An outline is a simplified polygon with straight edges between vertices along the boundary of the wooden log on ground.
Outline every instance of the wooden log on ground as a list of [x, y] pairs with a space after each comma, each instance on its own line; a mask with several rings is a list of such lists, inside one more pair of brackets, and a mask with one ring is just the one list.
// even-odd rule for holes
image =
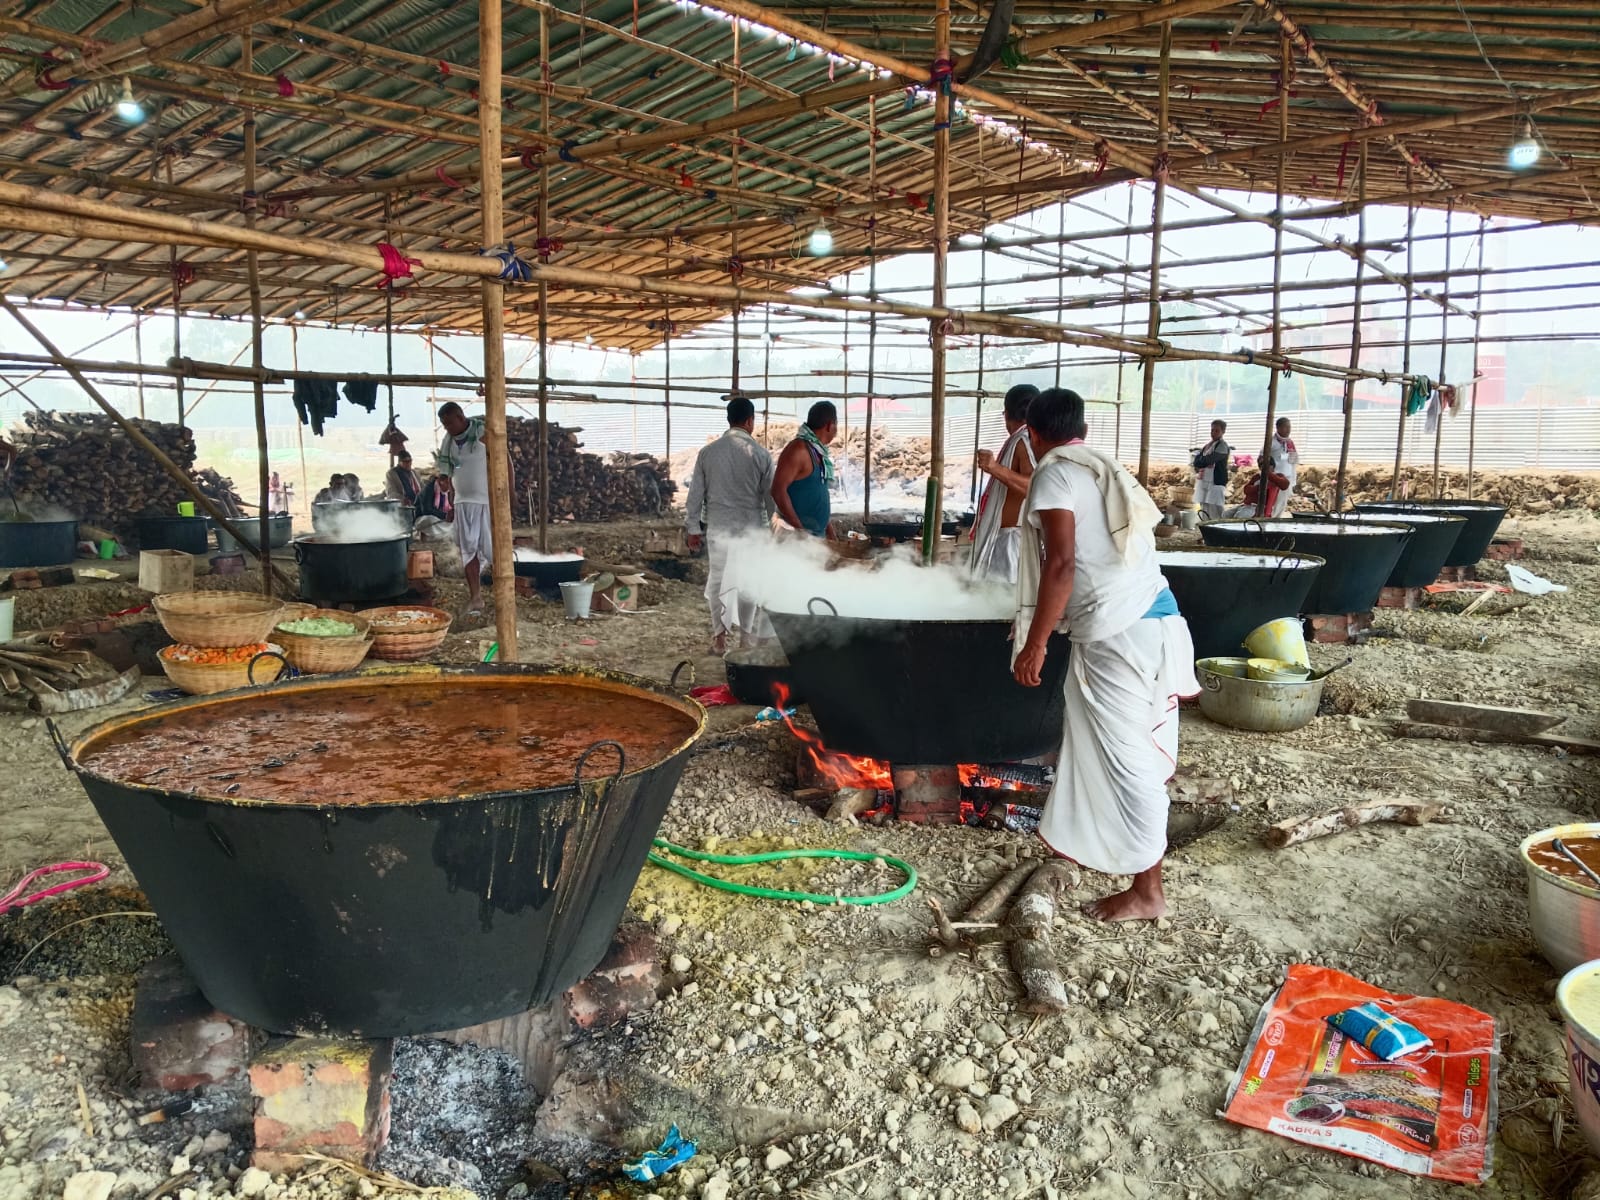
[[1536, 734], [1553, 728], [1567, 720], [1564, 715], [1538, 711], [1426, 699], [1407, 700], [1407, 716], [1418, 722], [1458, 727], [1504, 735]]
[[1035, 871], [1039, 864], [1031, 861], [1022, 864], [1006, 872], [981, 896], [968, 908], [963, 918], [965, 923], [983, 923], [995, 920], [1005, 906]]
[[1270, 848], [1280, 849], [1334, 833], [1377, 822], [1391, 822], [1415, 827], [1439, 819], [1445, 812], [1445, 806], [1414, 801], [1373, 801], [1307, 817], [1291, 818], [1267, 827], [1261, 834], [1262, 842]]
[[1039, 866], [1022, 887], [1013, 906], [1009, 920], [1010, 959], [1024, 990], [1023, 1011], [1035, 1013], [1058, 1013], [1067, 1010], [1068, 1002], [1064, 983], [1054, 958], [1050, 935], [1058, 898], [1077, 883], [1077, 871], [1066, 860], [1052, 859]]
[[1600, 753], [1600, 740], [1589, 739], [1552, 732], [1516, 734], [1478, 728], [1440, 725], [1414, 721], [1395, 721], [1392, 727], [1397, 736], [1412, 738], [1424, 738], [1457, 742], [1521, 745], [1558, 749], [1575, 754], [1589, 754]]

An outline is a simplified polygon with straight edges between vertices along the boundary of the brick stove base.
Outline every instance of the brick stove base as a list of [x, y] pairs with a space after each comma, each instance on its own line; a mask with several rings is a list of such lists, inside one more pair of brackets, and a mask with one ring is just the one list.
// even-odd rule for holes
[[935, 825], [960, 824], [962, 791], [958, 770], [955, 765], [918, 764], [914, 765], [891, 765], [896, 797], [895, 814], [898, 820]]
[[1438, 583], [1450, 583], [1471, 582], [1477, 579], [1476, 567], [1470, 565], [1459, 567], [1446, 567], [1442, 569], [1436, 581]]
[[1373, 621], [1373, 612], [1342, 614], [1318, 614], [1305, 616], [1306, 635], [1309, 641], [1324, 644], [1363, 644], [1370, 633]]
[[1524, 551], [1524, 543], [1522, 539], [1497, 539], [1492, 542], [1484, 554], [1484, 558], [1495, 561], [1508, 561], [1522, 558]]
[[1421, 607], [1422, 590], [1418, 588], [1385, 587], [1381, 589], [1376, 607], [1381, 608], [1413, 610]]

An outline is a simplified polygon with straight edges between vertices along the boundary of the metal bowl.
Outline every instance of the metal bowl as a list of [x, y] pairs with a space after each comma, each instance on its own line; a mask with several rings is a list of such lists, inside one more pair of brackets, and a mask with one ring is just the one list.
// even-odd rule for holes
[[1545, 829], [1529, 835], [1518, 847], [1528, 881], [1530, 923], [1534, 938], [1547, 960], [1561, 972], [1569, 971], [1581, 963], [1600, 958], [1600, 891], [1574, 880], [1555, 875], [1534, 863], [1529, 853], [1533, 846], [1557, 838], [1600, 837], [1600, 823], [1575, 823]]
[[1219, 724], [1238, 729], [1261, 732], [1282, 732], [1303, 728], [1315, 715], [1321, 699], [1324, 680], [1320, 678], [1297, 682], [1271, 682], [1231, 676], [1214, 669], [1209, 665], [1212, 660], [1202, 660], [1195, 665], [1200, 686], [1199, 704], [1203, 714]]

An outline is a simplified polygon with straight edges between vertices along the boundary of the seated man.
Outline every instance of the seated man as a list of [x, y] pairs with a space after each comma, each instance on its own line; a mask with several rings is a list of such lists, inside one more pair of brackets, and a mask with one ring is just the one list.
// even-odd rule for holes
[[[1276, 459], [1263, 460], [1258, 457], [1258, 472], [1246, 479], [1243, 490], [1243, 503], [1228, 510], [1226, 515], [1231, 518], [1249, 518], [1279, 516], [1283, 510], [1278, 503], [1281, 496], [1291, 485], [1290, 478], [1276, 470]], [[1262, 509], [1260, 496], [1261, 464], [1265, 461], [1268, 484], [1266, 506]]]

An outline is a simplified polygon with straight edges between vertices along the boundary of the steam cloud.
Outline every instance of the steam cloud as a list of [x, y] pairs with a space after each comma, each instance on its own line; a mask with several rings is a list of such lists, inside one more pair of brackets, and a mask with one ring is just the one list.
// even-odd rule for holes
[[326, 531], [315, 534], [319, 541], [341, 543], [367, 542], [388, 540], [408, 533], [404, 519], [376, 507], [368, 507], [358, 503], [324, 505], [318, 515], [327, 527]]
[[[924, 568], [910, 547], [896, 547], [874, 567], [847, 563], [830, 568], [830, 555], [822, 539], [803, 537], [776, 538], [761, 530], [731, 538], [725, 584], [773, 612], [804, 614], [813, 596], [827, 600], [845, 617], [912, 620], [1011, 620], [1015, 610], [1015, 587], [1004, 582], [972, 579], [962, 568], [947, 563]], [[826, 605], [817, 604], [816, 612], [827, 614]]]

